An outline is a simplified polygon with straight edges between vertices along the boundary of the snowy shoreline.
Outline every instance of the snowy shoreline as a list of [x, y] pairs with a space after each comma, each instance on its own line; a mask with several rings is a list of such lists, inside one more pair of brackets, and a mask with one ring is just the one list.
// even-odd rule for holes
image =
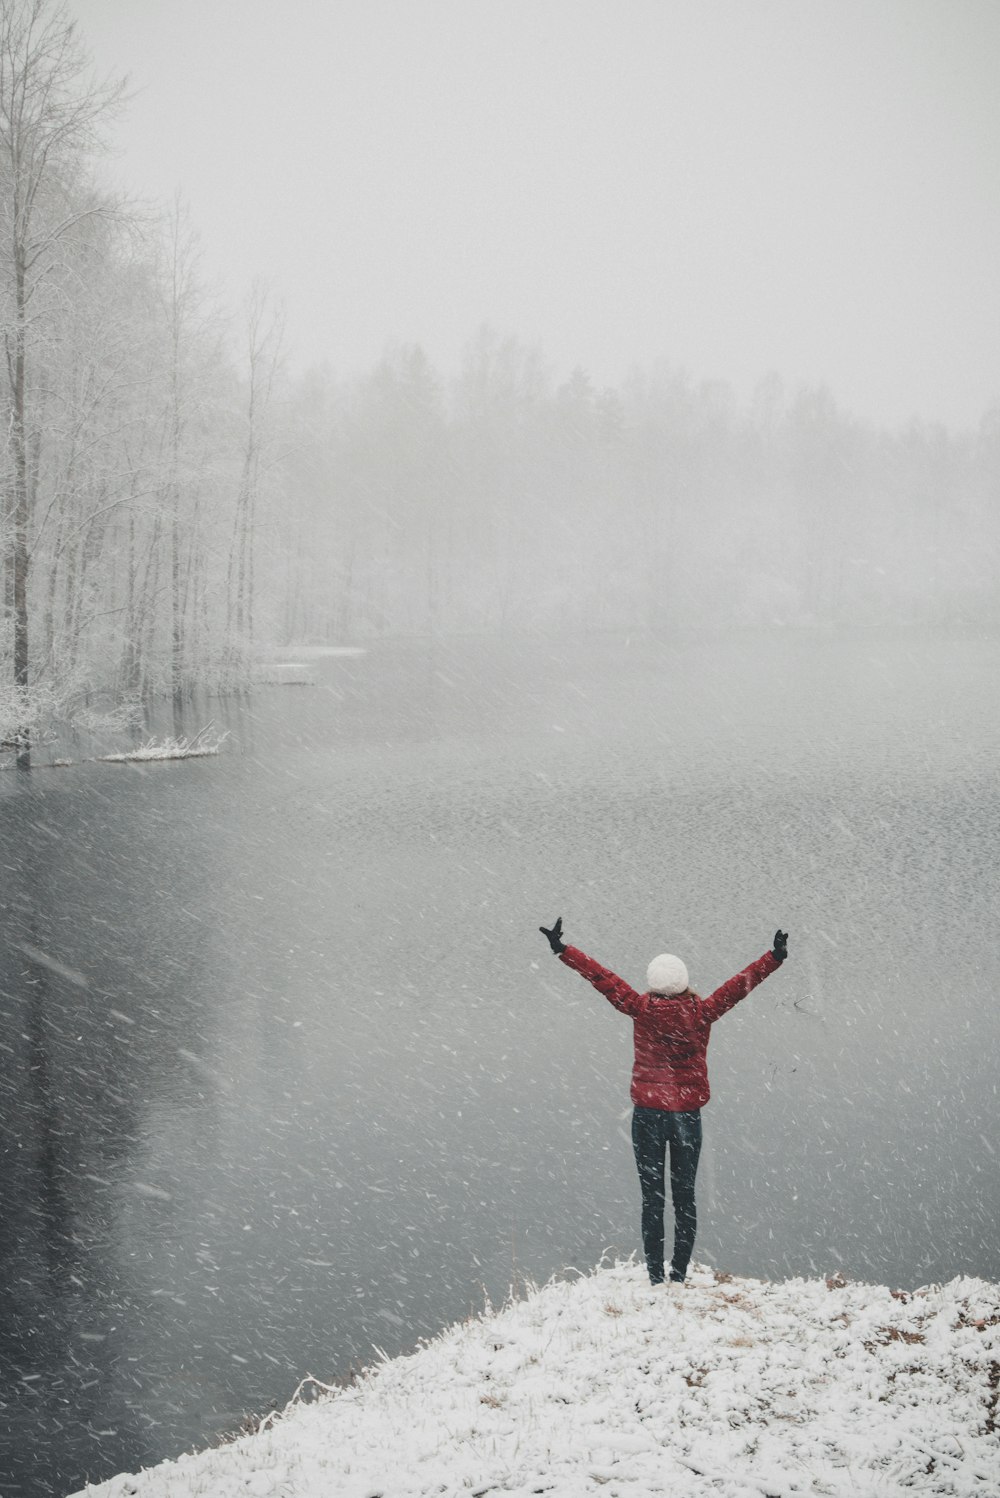
[[573, 1281], [554, 1282], [499, 1311], [451, 1328], [416, 1352], [369, 1369], [348, 1389], [326, 1391], [263, 1421], [260, 1430], [233, 1443], [83, 1489], [90, 1498], [423, 1498], [445, 1494], [629, 1498], [771, 1498], [908, 1493], [994, 1498], [1000, 1489], [1000, 1285], [969, 1278], [906, 1293], [875, 1285], [809, 1279], [774, 1283], [697, 1270], [683, 1289], [652, 1291], [639, 1267], [619, 1264]]

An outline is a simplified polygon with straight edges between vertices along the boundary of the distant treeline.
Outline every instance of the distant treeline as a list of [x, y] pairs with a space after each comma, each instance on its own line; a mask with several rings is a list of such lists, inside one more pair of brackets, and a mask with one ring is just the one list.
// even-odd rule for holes
[[583, 372], [555, 382], [537, 351], [483, 329], [470, 342], [457, 375], [436, 372], [418, 347], [393, 350], [368, 374], [343, 381], [325, 369], [291, 380], [280, 373], [280, 320], [259, 290], [224, 317], [204, 289], [195, 239], [179, 206], [155, 219], [103, 190], [96, 172], [122, 98], [116, 83], [95, 84], [74, 27], [58, 0], [0, 0], [0, 320], [5, 441], [0, 449], [0, 740], [20, 746], [23, 763], [45, 720], [138, 703], [147, 694], [244, 683], [260, 650], [275, 643], [348, 641], [386, 634], [617, 627], [683, 630], [774, 623], [1000, 621], [995, 600], [1000, 524], [1000, 411], [966, 435], [922, 425], [879, 432], [846, 416], [823, 389], [785, 393], [776, 377], [765, 379], [745, 409], [723, 383], [695, 383], [669, 366], [635, 374], [618, 389], [596, 388]]
[[582, 371], [560, 384], [548, 379], [538, 353], [484, 329], [469, 345], [459, 377], [445, 380], [416, 347], [389, 354], [368, 377], [345, 383], [316, 371], [289, 392], [290, 456], [283, 472], [288, 527], [270, 553], [284, 556], [283, 606], [275, 621], [282, 639], [345, 639], [387, 633], [611, 627], [694, 630], [766, 624], [1000, 622], [996, 580], [1000, 555], [1000, 410], [983, 419], [977, 432], [953, 436], [942, 427], [916, 424], [894, 432], [873, 429], [841, 411], [825, 388], [786, 393], [776, 375], [763, 380], [745, 408], [722, 382], [697, 383], [667, 367], [633, 374], [620, 388], [597, 388]]

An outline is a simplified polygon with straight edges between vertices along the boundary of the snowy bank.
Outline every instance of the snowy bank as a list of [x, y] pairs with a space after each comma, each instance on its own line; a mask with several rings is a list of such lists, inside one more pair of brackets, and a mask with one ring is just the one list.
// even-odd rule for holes
[[232, 1444], [86, 1489], [91, 1498], [426, 1498], [433, 1494], [629, 1498], [746, 1498], [899, 1493], [994, 1497], [1000, 1492], [998, 1389], [1000, 1374], [1000, 1285], [965, 1278], [908, 1295], [871, 1285], [810, 1280], [770, 1283], [697, 1271], [689, 1287], [652, 1291], [638, 1267], [618, 1265], [577, 1281], [553, 1283], [499, 1313], [453, 1328], [415, 1353], [371, 1369], [352, 1387], [294, 1405], [259, 1431]]

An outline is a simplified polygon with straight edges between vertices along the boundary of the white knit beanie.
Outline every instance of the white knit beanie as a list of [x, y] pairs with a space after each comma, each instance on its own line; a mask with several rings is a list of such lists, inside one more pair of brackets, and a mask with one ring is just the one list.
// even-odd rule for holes
[[668, 954], [661, 954], [650, 962], [647, 972], [648, 991], [667, 996], [676, 996], [686, 991], [689, 986], [689, 975], [685, 964], [679, 957]]

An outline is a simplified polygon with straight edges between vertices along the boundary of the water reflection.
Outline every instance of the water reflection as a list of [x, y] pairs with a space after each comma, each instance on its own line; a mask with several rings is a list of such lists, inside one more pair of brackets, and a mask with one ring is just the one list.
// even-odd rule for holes
[[792, 931], [793, 963], [713, 1037], [699, 1253], [737, 1271], [779, 1275], [833, 1269], [903, 1284], [966, 1272], [1000, 1276], [995, 1241], [996, 858], [1000, 842], [995, 766], [997, 649], [991, 642], [875, 635], [853, 640], [779, 638], [672, 645], [620, 638], [391, 648], [319, 663], [316, 688], [271, 688], [226, 704], [199, 703], [155, 731], [192, 734], [212, 717], [232, 734], [220, 759], [138, 767], [95, 764], [0, 777], [3, 842], [4, 1267], [5, 1494], [57, 1492], [200, 1442], [287, 1397], [305, 1371], [325, 1378], [427, 1335], [518, 1281], [637, 1247], [637, 1210], [627, 1126], [628, 1026], [549, 956], [536, 925], [562, 910], [570, 938], [633, 978], [664, 945], [683, 950], [695, 982], [707, 989], [763, 950], [778, 922]]

